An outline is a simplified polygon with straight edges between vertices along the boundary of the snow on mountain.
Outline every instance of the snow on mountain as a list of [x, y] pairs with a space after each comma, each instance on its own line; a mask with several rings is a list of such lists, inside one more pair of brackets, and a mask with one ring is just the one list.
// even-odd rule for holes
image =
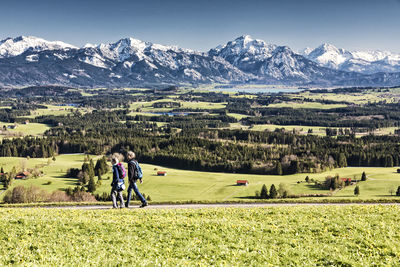
[[[91, 87], [104, 86], [133, 86], [146, 83], [154, 84], [163, 83], [177, 84], [182, 83], [261, 83], [302, 85], [335, 86], [347, 85], [354, 86], [387, 86], [400, 84], [400, 73], [389, 73], [399, 66], [400, 56], [389, 52], [351, 52], [325, 44], [313, 50], [309, 49], [297, 54], [286, 46], [278, 46], [244, 35], [206, 52], [198, 52], [173, 46], [168, 46], [146, 42], [132, 38], [124, 38], [113, 43], [96, 45], [88, 44], [80, 49], [62, 42], [51, 42], [35, 37], [24, 37], [10, 38], [0, 41], [0, 86], [16, 86], [54, 84]], [[366, 75], [357, 72], [376, 73], [372, 75]]]
[[309, 66], [308, 60], [292, 51], [288, 46], [279, 46], [267, 43], [261, 40], [253, 40], [250, 36], [246, 35], [238, 38], [233, 41], [227, 43], [226, 45], [211, 49], [209, 53], [214, 56], [222, 57], [236, 67], [245, 72], [258, 76], [260, 80], [292, 81], [297, 80], [295, 81], [309, 82], [311, 79], [303, 71], [304, 66]]
[[400, 54], [397, 54], [386, 51], [349, 51], [344, 49], [340, 49], [330, 44], [324, 44], [311, 51], [309, 50], [304, 50], [300, 53], [307, 58], [325, 67], [346, 71], [352, 71], [369, 74], [380, 72], [400, 72]]
[[0, 41], [0, 58], [5, 57], [11, 57], [19, 55], [23, 53], [28, 50], [30, 50], [38, 52], [46, 50], [51, 50], [72, 49], [70, 48], [78, 49], [74, 46], [60, 41], [47, 41], [43, 39], [31, 36], [20, 36], [15, 38], [7, 38]]
[[209, 51], [211, 55], [223, 57], [227, 60], [232, 63], [238, 64], [241, 62], [246, 62], [251, 58], [255, 60], [263, 60], [267, 58], [271, 57], [272, 53], [276, 48], [278, 46], [269, 44], [261, 40], [256, 39], [252, 39], [249, 35], [244, 35], [239, 37], [232, 41], [230, 41], [226, 44], [222, 46], [219, 46]]

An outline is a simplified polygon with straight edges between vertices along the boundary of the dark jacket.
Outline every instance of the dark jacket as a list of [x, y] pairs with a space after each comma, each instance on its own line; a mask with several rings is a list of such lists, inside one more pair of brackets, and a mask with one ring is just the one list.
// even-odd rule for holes
[[116, 188], [118, 183], [119, 178], [120, 180], [119, 173], [117, 165], [113, 165], [112, 167], [113, 175], [113, 179], [111, 185], [114, 188]]
[[136, 166], [135, 162], [137, 162], [137, 161], [133, 159], [128, 162], [128, 178], [130, 183], [135, 182], [136, 182], [137, 179], [134, 178], [134, 174], [136, 170]]

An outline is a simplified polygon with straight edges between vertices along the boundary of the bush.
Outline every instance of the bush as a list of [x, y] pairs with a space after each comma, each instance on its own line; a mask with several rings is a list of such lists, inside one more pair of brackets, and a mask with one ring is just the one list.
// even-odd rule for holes
[[97, 201], [111, 201], [111, 195], [108, 193], [104, 192], [100, 195], [101, 194], [96, 194], [95, 197]]
[[22, 186], [16, 186], [12, 191], [8, 191], [5, 196], [3, 200], [6, 203], [30, 203], [41, 202], [46, 201], [49, 197], [48, 193], [45, 191], [35, 186], [26, 187]]
[[269, 197], [270, 199], [274, 199], [278, 197], [278, 193], [274, 184], [272, 184], [269, 191]]
[[364, 172], [363, 172], [361, 177], [361, 181], [366, 181], [367, 179], [366, 173]]
[[262, 186], [261, 192], [260, 195], [261, 200], [262, 199], [267, 199], [269, 195], [268, 194], [268, 190], [265, 184]]
[[52, 193], [49, 197], [47, 201], [50, 202], [70, 202], [72, 200], [70, 196], [66, 195], [68, 194], [62, 191], [58, 191], [59, 190], [52, 192]]
[[75, 192], [72, 196], [72, 201], [79, 202], [96, 202], [96, 198], [91, 194], [87, 192], [81, 191], [77, 191], [79, 192]]
[[360, 189], [358, 185], [357, 185], [354, 190], [354, 195], [356, 195], [356, 196], [360, 195]]
[[49, 202], [66, 202], [70, 201], [83, 202], [95, 202], [96, 200], [93, 195], [89, 193], [81, 191], [74, 191], [71, 196], [67, 193], [71, 193], [71, 189], [67, 190], [67, 192], [55, 191], [50, 194], [44, 190], [43, 190], [38, 187], [34, 186], [26, 187], [22, 186], [18, 186], [11, 190], [7, 191], [3, 199], [4, 203], [26, 203]]

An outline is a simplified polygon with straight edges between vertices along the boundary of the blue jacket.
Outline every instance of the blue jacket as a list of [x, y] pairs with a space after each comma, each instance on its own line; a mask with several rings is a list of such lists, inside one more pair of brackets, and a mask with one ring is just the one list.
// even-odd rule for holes
[[116, 164], [112, 166], [113, 175], [113, 179], [111, 185], [113, 188], [117, 188], [116, 187], [118, 183], [119, 178], [120, 180], [118, 168]]

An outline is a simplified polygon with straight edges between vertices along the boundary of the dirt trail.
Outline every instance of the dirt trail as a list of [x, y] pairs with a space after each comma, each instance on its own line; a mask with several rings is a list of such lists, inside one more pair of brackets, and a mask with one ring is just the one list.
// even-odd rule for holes
[[[285, 206], [289, 207], [294, 206], [337, 206], [360, 205], [400, 205], [400, 203], [252, 203], [248, 204], [238, 203], [231, 203], [227, 204], [161, 204], [149, 205], [143, 209], [191, 209], [214, 208], [247, 208], [270, 207], [276, 207]], [[59, 209], [80, 209], [84, 210], [103, 209], [112, 209], [111, 205], [91, 205], [86, 206], [53, 206], [41, 207], [39, 208]], [[140, 206], [133, 206], [128, 209], [138, 209]], [[37, 208], [39, 207], [31, 207], [33, 208]]]

